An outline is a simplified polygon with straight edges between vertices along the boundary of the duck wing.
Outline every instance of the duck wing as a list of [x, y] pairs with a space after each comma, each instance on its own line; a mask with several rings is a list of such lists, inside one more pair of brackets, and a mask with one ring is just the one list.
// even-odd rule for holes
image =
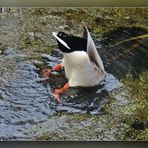
[[83, 37], [82, 35], [82, 37], [86, 39], [87, 39], [87, 53], [91, 62], [95, 63], [95, 64], [102, 72], [106, 71], [104, 69], [103, 63], [97, 50], [94, 42], [87, 28], [88, 27], [84, 27]]

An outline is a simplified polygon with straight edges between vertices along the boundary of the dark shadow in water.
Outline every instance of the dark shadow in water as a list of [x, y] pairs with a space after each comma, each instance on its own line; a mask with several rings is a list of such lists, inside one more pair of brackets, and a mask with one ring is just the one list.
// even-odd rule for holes
[[113, 75], [119, 79], [126, 75], [129, 71], [130, 72], [136, 77], [143, 71], [147, 70], [148, 68], [148, 61], [147, 63], [148, 55], [148, 36], [143, 38], [139, 38], [131, 40], [125, 41], [125, 40], [144, 35], [148, 35], [148, 31], [144, 29], [135, 27], [131, 28], [125, 28], [121, 27], [109, 33], [105, 35], [104, 34], [105, 38], [100, 44], [102, 45], [101, 49], [98, 49], [101, 57], [103, 61], [106, 71], [113, 74]]

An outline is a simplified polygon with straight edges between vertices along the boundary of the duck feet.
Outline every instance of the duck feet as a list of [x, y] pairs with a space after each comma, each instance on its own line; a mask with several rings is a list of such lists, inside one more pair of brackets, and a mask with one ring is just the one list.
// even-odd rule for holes
[[65, 66], [61, 63], [59, 64], [58, 64], [51, 69], [54, 71], [60, 71], [62, 68], [63, 67]]
[[68, 83], [66, 83], [63, 87], [59, 89], [55, 89], [53, 93], [52, 94], [54, 98], [58, 103], [62, 103], [62, 101], [60, 95], [62, 94], [70, 87]]

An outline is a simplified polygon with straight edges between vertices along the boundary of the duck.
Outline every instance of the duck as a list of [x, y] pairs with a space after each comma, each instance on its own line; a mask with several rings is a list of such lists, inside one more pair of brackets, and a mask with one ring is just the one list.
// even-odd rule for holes
[[62, 88], [56, 89], [54, 90], [53, 94], [52, 94], [57, 102], [61, 103], [60, 95], [64, 93], [68, 88], [73, 87], [92, 87], [97, 85], [102, 81], [105, 79], [106, 71], [105, 71], [103, 63], [99, 54], [97, 50], [94, 42], [86, 26], [84, 26], [83, 29], [83, 33], [81, 37], [72, 35], [71, 34], [67, 34], [64, 32], [52, 32], [52, 35], [56, 38], [58, 45], [59, 49], [63, 54], [63, 58], [61, 63], [55, 66], [50, 70], [46, 70], [46, 76], [48, 76], [51, 71], [59, 71], [60, 69], [64, 67], [65, 73], [66, 76], [68, 81]]

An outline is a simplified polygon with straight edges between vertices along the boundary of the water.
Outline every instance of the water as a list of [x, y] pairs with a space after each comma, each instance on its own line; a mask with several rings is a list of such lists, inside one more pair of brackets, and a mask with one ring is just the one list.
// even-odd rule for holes
[[146, 71], [148, 68], [148, 61], [147, 63], [148, 53], [147, 49], [148, 43], [148, 37], [142, 38], [132, 39], [133, 37], [137, 37], [141, 36], [146, 35], [148, 34], [148, 31], [144, 29], [136, 27], [131, 28], [119, 27], [119, 28], [105, 35], [104, 34], [105, 38], [100, 44], [103, 46], [100, 50], [100, 54], [104, 63], [105, 68], [107, 72], [112, 73], [116, 78], [120, 79], [124, 76], [129, 72], [133, 74], [135, 77], [139, 75], [142, 71]]
[[[7, 82], [0, 87], [0, 130], [0, 134], [1, 140], [22, 139], [28, 139], [29, 137], [26, 133], [26, 128], [30, 129], [32, 125], [46, 121], [50, 117], [57, 114], [59, 112], [79, 113], [100, 114], [102, 109], [109, 99], [109, 92], [121, 84], [119, 82], [112, 74], [108, 74], [105, 81], [97, 87], [93, 88], [72, 88], [68, 91], [62, 96], [63, 104], [57, 104], [51, 94], [53, 90], [57, 87], [61, 87], [66, 81], [65, 76], [63, 72], [55, 73], [51, 74], [48, 81], [44, 81], [39, 72], [39, 68], [35, 66], [32, 62], [26, 59], [25, 53], [18, 53], [12, 49], [7, 49], [1, 56], [1, 58], [16, 59], [17, 61], [15, 64], [16, 67], [13, 74], [11, 78], [7, 77], [7, 74], [3, 74], [3, 78], [1, 78]], [[61, 61], [60, 55], [58, 55], [55, 49], [55, 53], [50, 55], [46, 54], [41, 54], [41, 55], [46, 66], [46, 63], [49, 67], [55, 65]]]
[[[9, 139], [9, 137], [14, 137], [21, 138], [22, 134], [21, 130], [22, 128], [25, 132], [25, 127], [23, 126], [30, 126], [33, 124], [46, 120], [48, 116], [53, 115], [55, 111], [50, 109], [47, 103], [49, 96], [46, 89], [43, 84], [38, 82], [38, 78], [39, 78], [37, 71], [37, 69], [31, 62], [23, 60], [22, 56], [20, 59], [17, 63], [15, 71], [13, 74], [11, 79], [5, 78], [7, 82], [8, 83], [3, 86], [5, 87], [1, 87], [0, 98], [0, 109], [1, 117], [0, 124], [1, 122], [1, 127], [0, 136], [2, 139], [6, 137]], [[11, 56], [8, 53], [5, 58], [8, 56], [11, 58], [15, 58]], [[16, 56], [17, 55], [17, 60], [20, 55], [15, 54]], [[27, 136], [23, 136], [24, 138]], [[9, 128], [6, 127], [8, 126]], [[7, 132], [9, 131], [10, 133]]]
[[[58, 127], [61, 127], [61, 132], [63, 127], [68, 125], [65, 117], [56, 118], [59, 113], [72, 114], [77, 113], [91, 115], [95, 115], [100, 116], [105, 114], [104, 109], [105, 105], [109, 103], [112, 91], [121, 87], [122, 83], [120, 82], [120, 78], [124, 77], [128, 72], [128, 71], [132, 70], [133, 75], [138, 76], [142, 71], [147, 70], [148, 66], [146, 61], [147, 57], [147, 38], [138, 39], [116, 45], [115, 44], [127, 38], [131, 38], [133, 36], [146, 34], [148, 32], [142, 29], [141, 30], [137, 28], [129, 29], [123, 28], [111, 33], [111, 37], [107, 34], [108, 38], [102, 41], [97, 41], [96, 39], [96, 44], [101, 57], [103, 60], [107, 74], [105, 80], [95, 87], [85, 88], [71, 88], [62, 95], [63, 104], [57, 104], [51, 94], [55, 88], [59, 88], [63, 86], [67, 81], [65, 77], [64, 71], [58, 72], [54, 72], [50, 75], [49, 80], [45, 81], [42, 77], [40, 73], [40, 68], [44, 67], [48, 67], [50, 68], [58, 63], [60, 63], [62, 58], [62, 54], [55, 48], [51, 54], [42, 53], [38, 53], [39, 58], [36, 61], [36, 63], [32, 62], [28, 57], [28, 52], [19, 52], [12, 48], [9, 48], [1, 53], [0, 57], [2, 61], [6, 59], [11, 62], [8, 64], [8, 65], [4, 62], [3, 72], [1, 73], [0, 98], [0, 140], [31, 140], [35, 136], [39, 135], [41, 131], [37, 128], [32, 130], [32, 128], [40, 123], [47, 123], [51, 126], [48, 128], [52, 131]], [[118, 99], [120, 98], [122, 106], [126, 101], [122, 100], [119, 93]], [[90, 126], [92, 122], [83, 124], [86, 126]], [[9, 69], [12, 68], [11, 72], [11, 75]], [[40, 65], [36, 64], [38, 63], [43, 63]], [[121, 32], [125, 32], [121, 35], [120, 34]], [[75, 125], [80, 127], [82, 125]], [[12, 66], [8, 67], [9, 64]], [[133, 34], [133, 29], [135, 34]]]

